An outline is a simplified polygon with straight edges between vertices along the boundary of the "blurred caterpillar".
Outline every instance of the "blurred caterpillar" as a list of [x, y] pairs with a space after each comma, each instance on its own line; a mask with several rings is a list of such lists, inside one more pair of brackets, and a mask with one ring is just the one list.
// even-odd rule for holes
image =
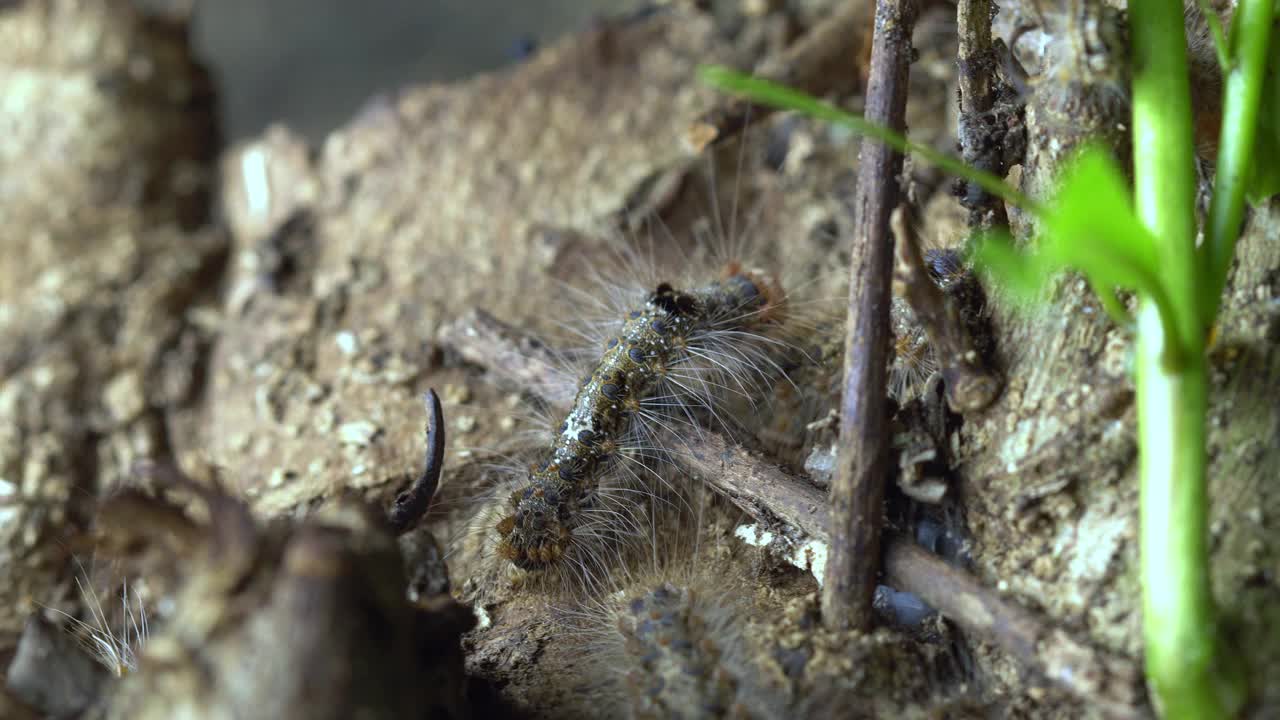
[[617, 613], [617, 630], [623, 640], [630, 667], [626, 682], [633, 718], [744, 718], [756, 716], [760, 704], [745, 701], [752, 687], [742, 687], [748, 670], [741, 644], [741, 637], [732, 631], [735, 617], [718, 603], [705, 600], [692, 588], [663, 582], [648, 592], [632, 598]]

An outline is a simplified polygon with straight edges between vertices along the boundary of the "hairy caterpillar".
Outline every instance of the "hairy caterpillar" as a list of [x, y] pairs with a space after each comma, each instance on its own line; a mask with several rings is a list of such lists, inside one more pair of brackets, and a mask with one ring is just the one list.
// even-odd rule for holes
[[559, 561], [570, 543], [581, 510], [595, 504], [600, 475], [610, 471], [640, 423], [674, 404], [686, 412], [689, 405], [715, 411], [715, 394], [741, 381], [736, 374], [761, 349], [753, 347], [746, 332], [779, 321], [784, 303], [780, 289], [760, 273], [729, 266], [721, 280], [688, 290], [678, 290], [666, 283], [658, 285], [641, 306], [628, 312], [617, 335], [608, 339], [602, 356], [581, 388], [541, 463], [530, 469], [528, 483], [510, 496], [511, 513], [498, 522], [499, 553], [520, 568], [533, 569]]
[[[794, 453], [800, 462], [820, 431], [807, 427], [813, 419], [827, 415], [836, 396], [827, 366], [814, 373], [826, 338], [840, 336], [834, 303], [796, 301], [794, 285], [756, 267], [766, 266], [797, 274], [782, 258], [727, 251], [696, 236], [692, 245], [672, 236], [651, 238], [647, 249], [631, 237], [612, 258], [588, 260], [587, 268], [598, 276], [594, 288], [571, 283], [572, 302], [559, 317], [590, 345], [562, 381], [510, 376], [549, 404], [548, 432], [531, 457], [507, 463], [511, 478], [492, 487], [490, 499], [469, 522], [472, 537], [482, 537], [479, 555], [496, 560], [458, 578], [483, 585], [506, 570], [569, 572], [571, 586], [595, 585], [631, 553], [645, 548], [646, 529], [663, 506], [684, 502], [670, 493], [689, 481], [672, 470], [684, 439], [703, 432], [752, 425], [747, 437], [759, 445], [782, 445], [772, 436], [786, 433], [795, 447], [778, 447], [775, 454]], [[901, 341], [891, 361], [891, 393], [902, 403], [918, 394], [938, 367], [931, 347], [901, 300], [894, 327]], [[953, 253], [930, 251], [932, 280], [946, 287], [959, 284], [966, 269]], [[502, 370], [508, 362], [494, 357], [491, 366]], [[749, 267], [736, 259], [746, 256], [758, 259]], [[588, 240], [576, 239], [574, 245], [591, 247]], [[788, 391], [774, 394], [776, 384]]]
[[[723, 504], [690, 498], [698, 516], [665, 523], [655, 534], [651, 564], [619, 573], [611, 590], [568, 617], [580, 622], [566, 624], [567, 635], [588, 638], [587, 666], [611, 669], [593, 690], [592, 705], [602, 715], [638, 718], [754, 718], [843, 716], [859, 706], [866, 717], [887, 717], [907, 708], [946, 700], [949, 693], [938, 694], [936, 685], [949, 683], [961, 669], [955, 666], [949, 633], [917, 618], [907, 632], [928, 646], [919, 648], [902, 646], [903, 630], [885, 628], [869, 634], [824, 631], [814, 594], [783, 589], [789, 582], [775, 576], [772, 589], [761, 591], [759, 563], [767, 553], [738, 542], [732, 533], [740, 518]], [[893, 691], [867, 686], [863, 667], [878, 663]], [[901, 614], [906, 598], [893, 598], [889, 608]], [[882, 656], [887, 646], [894, 646], [895, 660]], [[805, 578], [798, 570], [792, 577]]]
[[751, 579], [761, 552], [734, 539], [733, 529], [742, 519], [735, 509], [704, 488], [694, 487], [681, 494], [681, 507], [653, 519], [648, 557], [620, 569], [592, 599], [553, 611], [566, 636], [578, 640], [578, 650], [588, 666], [606, 670], [583, 682], [577, 690], [588, 696], [593, 715], [639, 718], [738, 718], [779, 716], [791, 697], [783, 671], [769, 659], [774, 634], [757, 635], [749, 630], [751, 617], [775, 617], [783, 611], [774, 594], [760, 594]]

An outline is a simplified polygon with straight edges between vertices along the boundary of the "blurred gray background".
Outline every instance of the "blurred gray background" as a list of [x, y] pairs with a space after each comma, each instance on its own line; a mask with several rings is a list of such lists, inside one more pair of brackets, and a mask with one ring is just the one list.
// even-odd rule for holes
[[567, 33], [587, 27], [594, 20], [641, 6], [641, 0], [196, 0], [195, 42], [219, 84], [228, 141], [255, 135], [273, 121], [285, 122], [314, 141], [350, 118], [370, 95], [412, 83], [451, 81], [510, 64]]

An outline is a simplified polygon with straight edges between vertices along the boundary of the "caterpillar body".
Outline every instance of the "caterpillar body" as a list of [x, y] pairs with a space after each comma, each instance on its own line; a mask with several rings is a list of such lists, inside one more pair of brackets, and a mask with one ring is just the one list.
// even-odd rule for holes
[[691, 407], [716, 412], [718, 392], [744, 390], [743, 370], [759, 372], [764, 351], [759, 345], [770, 341], [765, 329], [780, 322], [785, 302], [777, 283], [762, 273], [731, 264], [718, 281], [681, 291], [662, 282], [640, 306], [628, 312], [616, 332], [605, 341], [605, 349], [581, 387], [540, 462], [530, 467], [526, 483], [509, 497], [510, 512], [497, 523], [499, 554], [522, 569], [538, 569], [558, 562], [570, 546], [583, 512], [595, 506], [602, 476], [615, 471], [638, 433], [644, 433], [644, 423], [673, 408], [683, 411], [692, 423]]

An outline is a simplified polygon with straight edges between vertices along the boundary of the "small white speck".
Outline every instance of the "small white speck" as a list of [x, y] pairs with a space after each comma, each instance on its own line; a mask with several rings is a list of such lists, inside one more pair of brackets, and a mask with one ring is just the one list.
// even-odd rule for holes
[[249, 214], [256, 220], [263, 221], [267, 219], [271, 203], [270, 183], [268, 178], [266, 152], [260, 147], [255, 146], [246, 150], [241, 157], [241, 171], [244, 183]]
[[293, 479], [297, 475], [291, 470], [280, 468], [276, 468], [270, 475], [267, 482], [268, 486], [274, 488], [279, 487], [289, 480]]
[[363, 420], [345, 423], [339, 427], [338, 431], [340, 440], [343, 444], [361, 446], [366, 446], [370, 444], [379, 431], [378, 426], [371, 422]]
[[349, 357], [357, 354], [360, 349], [360, 344], [359, 340], [355, 334], [349, 331], [341, 331], [336, 334], [334, 339], [341, 352]]

